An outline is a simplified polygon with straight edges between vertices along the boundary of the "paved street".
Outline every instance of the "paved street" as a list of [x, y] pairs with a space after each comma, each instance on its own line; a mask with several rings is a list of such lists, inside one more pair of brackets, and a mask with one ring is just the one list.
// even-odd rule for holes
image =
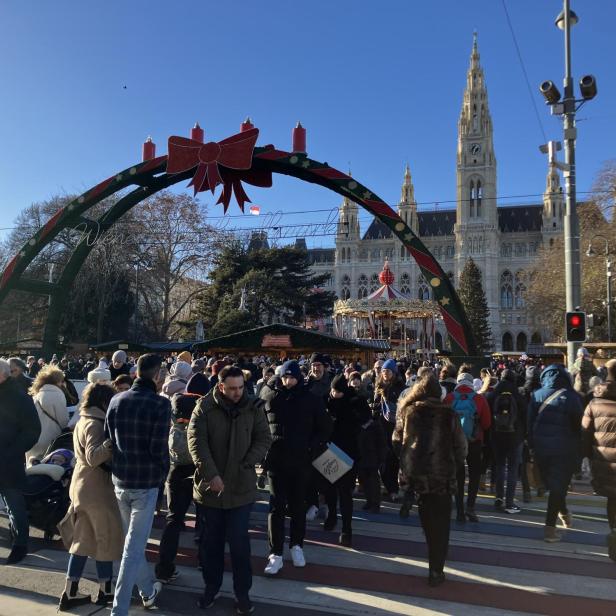
[[[433, 589], [426, 585], [427, 568], [425, 547], [416, 511], [405, 522], [399, 518], [396, 507], [387, 504], [380, 516], [356, 512], [354, 523], [354, 550], [338, 547], [337, 532], [325, 533], [317, 522], [309, 523], [306, 546], [307, 568], [295, 570], [288, 559], [278, 579], [266, 579], [262, 573], [267, 551], [265, 492], [252, 517], [254, 584], [252, 593], [259, 614], [309, 616], [328, 613], [374, 615], [466, 615], [487, 616], [525, 614], [604, 616], [616, 610], [616, 564], [607, 558], [604, 499], [593, 495], [587, 482], [576, 482], [569, 501], [575, 518], [575, 529], [564, 532], [564, 541], [559, 544], [545, 544], [542, 539], [545, 499], [536, 499], [519, 515], [511, 516], [493, 511], [493, 498], [486, 493], [479, 501], [480, 524], [454, 524], [445, 586]], [[21, 566], [0, 568], [0, 616], [47, 616], [55, 613], [68, 558], [59, 541], [47, 544], [38, 534], [32, 543], [32, 553]], [[155, 613], [160, 616], [195, 613], [195, 602], [203, 584], [196, 566], [196, 552], [192, 531], [194, 524], [192, 517], [182, 538], [178, 563], [181, 574], [178, 580], [164, 589]], [[231, 579], [226, 575], [222, 598], [211, 612], [215, 616], [232, 613]], [[147, 555], [155, 561], [163, 519], [156, 520]], [[0, 518], [0, 558], [7, 557], [7, 518]], [[76, 613], [108, 615], [109, 610], [90, 607]], [[135, 605], [134, 614], [145, 613]], [[89, 590], [94, 593], [94, 584], [88, 583]], [[93, 578], [91, 564], [88, 573]]]

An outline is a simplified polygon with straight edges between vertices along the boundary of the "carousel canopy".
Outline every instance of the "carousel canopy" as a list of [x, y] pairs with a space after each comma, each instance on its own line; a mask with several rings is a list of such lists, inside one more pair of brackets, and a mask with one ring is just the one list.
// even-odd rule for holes
[[371, 314], [376, 317], [385, 316], [402, 319], [425, 318], [439, 318], [441, 314], [437, 303], [431, 300], [412, 299], [393, 286], [395, 279], [387, 259], [379, 276], [382, 286], [367, 297], [362, 299], [337, 300], [334, 305], [334, 316], [366, 317]]

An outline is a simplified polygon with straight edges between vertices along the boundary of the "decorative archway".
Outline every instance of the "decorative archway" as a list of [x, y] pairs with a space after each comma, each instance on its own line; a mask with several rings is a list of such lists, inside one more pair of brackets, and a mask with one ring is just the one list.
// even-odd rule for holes
[[[156, 192], [190, 178], [195, 192], [214, 189], [222, 183], [223, 189], [218, 202], [223, 204], [225, 214], [233, 194], [242, 210], [245, 202], [250, 201], [241, 182], [263, 187], [271, 186], [273, 173], [288, 175], [322, 186], [356, 202], [387, 226], [415, 259], [423, 276], [430, 286], [433, 298], [439, 304], [454, 355], [473, 356], [477, 354], [470, 327], [461, 303], [449, 278], [424, 244], [394, 210], [375, 194], [348, 174], [308, 157], [305, 153], [280, 150], [271, 145], [255, 147], [259, 131], [248, 122], [242, 125], [241, 132], [219, 142], [203, 143], [203, 134], [192, 132], [193, 139], [173, 136], [168, 139], [168, 154], [141, 162], [113, 175], [84, 193], [57, 211], [8, 263], [0, 279], [0, 305], [12, 289], [50, 296], [50, 301], [43, 339], [43, 349], [48, 352], [56, 347], [60, 322], [68, 301], [68, 292], [85, 260], [96, 242], [91, 239], [104, 235], [125, 213]], [[53, 283], [28, 278], [25, 271], [39, 253], [63, 230], [80, 227], [87, 231], [74, 250], [57, 281]], [[97, 204], [114, 194], [131, 187], [132, 191], [119, 200], [96, 220], [85, 215]]]
[[507, 332], [505, 332], [502, 337], [502, 351], [506, 352], [511, 351], [513, 351], [513, 338], [511, 333]]

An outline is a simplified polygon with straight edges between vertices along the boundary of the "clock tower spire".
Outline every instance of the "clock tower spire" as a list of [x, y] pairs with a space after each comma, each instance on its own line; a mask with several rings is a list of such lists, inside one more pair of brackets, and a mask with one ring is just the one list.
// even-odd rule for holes
[[496, 200], [496, 161], [494, 153], [492, 120], [489, 111], [487, 91], [477, 43], [477, 32], [473, 36], [473, 43], [460, 117], [458, 125], [457, 172], [457, 223], [480, 221], [497, 226]]

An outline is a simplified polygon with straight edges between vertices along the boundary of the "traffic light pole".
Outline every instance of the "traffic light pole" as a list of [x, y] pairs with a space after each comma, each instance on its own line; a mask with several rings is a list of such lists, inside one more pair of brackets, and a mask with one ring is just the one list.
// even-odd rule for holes
[[[581, 278], [579, 236], [579, 222], [576, 207], [576, 181], [575, 148], [576, 132], [575, 121], [576, 103], [573, 88], [571, 65], [571, 27], [570, 0], [564, 0], [565, 66], [564, 91], [563, 103], [564, 107], [564, 144], [566, 169], [564, 173], [566, 193], [566, 209], [564, 219], [566, 306], [568, 312], [574, 311], [581, 306], [581, 295], [580, 282]], [[567, 341], [567, 357], [569, 370], [572, 370], [576, 355], [582, 343]]]

